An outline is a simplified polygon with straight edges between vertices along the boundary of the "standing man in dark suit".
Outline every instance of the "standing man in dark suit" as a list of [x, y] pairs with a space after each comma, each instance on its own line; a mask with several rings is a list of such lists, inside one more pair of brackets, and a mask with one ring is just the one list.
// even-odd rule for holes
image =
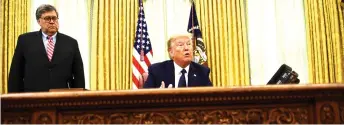
[[192, 63], [193, 55], [193, 44], [191, 39], [193, 35], [189, 34], [184, 35], [179, 35], [171, 37], [168, 41], [168, 50], [171, 60], [166, 61], [154, 64], [151, 65], [148, 69], [149, 74], [147, 80], [144, 85], [144, 88], [178, 88], [184, 87], [207, 86], [213, 86], [209, 78], [210, 69], [206, 67], [193, 62]]
[[8, 92], [25, 92], [48, 91], [49, 89], [62, 88], [85, 88], [85, 84], [83, 64], [77, 41], [71, 37], [58, 32], [59, 27], [58, 18], [58, 13], [55, 6], [45, 4], [38, 7], [36, 11], [36, 20], [41, 27], [40, 31], [26, 33], [19, 36], [18, 39], [10, 70], [8, 84]]

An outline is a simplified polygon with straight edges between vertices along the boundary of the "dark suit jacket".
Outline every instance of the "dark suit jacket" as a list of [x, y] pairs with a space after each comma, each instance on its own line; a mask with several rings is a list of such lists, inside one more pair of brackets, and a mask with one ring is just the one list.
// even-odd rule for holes
[[[161, 82], [164, 81], [166, 89], [171, 83], [174, 89], [175, 85], [175, 77], [174, 64], [172, 60], [168, 60], [160, 63], [153, 64], [148, 68], [148, 72], [149, 74], [143, 88], [158, 88], [161, 86]], [[188, 87], [201, 86], [212, 86], [212, 84], [209, 78], [210, 69], [196, 63], [192, 62], [190, 65], [189, 69], [188, 78]]]
[[83, 64], [78, 45], [77, 41], [71, 37], [61, 33], [57, 33], [52, 62], [49, 61], [47, 56], [45, 47], [42, 38], [42, 31], [36, 31], [23, 34], [18, 37], [18, 40], [14, 55], [13, 57], [8, 80], [8, 92], [24, 92], [47, 91], [50, 89], [59, 88], [68, 88], [68, 84], [72, 88], [85, 88], [85, 84]]

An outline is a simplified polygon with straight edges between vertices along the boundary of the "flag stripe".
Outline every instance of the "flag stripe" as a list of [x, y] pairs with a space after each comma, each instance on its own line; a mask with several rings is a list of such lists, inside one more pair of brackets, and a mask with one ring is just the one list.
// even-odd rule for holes
[[139, 78], [139, 77], [141, 74], [133, 64], [133, 74], [134, 76], [133, 77]]
[[139, 87], [139, 81], [136, 77], [132, 77], [133, 83], [136, 88], [137, 88], [138, 85]]
[[[147, 56], [144, 56], [144, 60], [146, 65], [149, 66], [151, 65], [150, 61]], [[145, 68], [147, 69], [149, 68]], [[148, 54], [147, 53], [147, 55], [148, 55]], [[146, 71], [147, 71], [148, 70], [146, 70]]]
[[135, 67], [141, 74], [145, 72], [140, 63], [135, 59], [133, 59], [133, 63]]
[[[148, 60], [152, 61], [153, 59], [153, 53], [151, 52], [146, 55], [146, 56]], [[152, 63], [151, 61], [150, 63]]]
[[[136, 61], [141, 67], [143, 69], [148, 69], [148, 65], [143, 61], [140, 61], [140, 56], [137, 52], [133, 52], [134, 58], [135, 60], [136, 58]], [[145, 71], [147, 70], [143, 70]], [[141, 73], [143, 73], [142, 71]]]

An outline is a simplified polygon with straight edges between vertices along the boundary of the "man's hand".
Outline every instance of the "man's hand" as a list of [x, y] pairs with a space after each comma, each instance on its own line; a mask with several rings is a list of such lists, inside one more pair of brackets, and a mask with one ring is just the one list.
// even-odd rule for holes
[[[161, 83], [160, 89], [165, 88], [165, 84], [163, 80]], [[172, 84], [168, 84], [170, 85], [166, 88], [173, 88]]]
[[172, 84], [169, 84], [168, 88], [173, 88]]
[[160, 89], [163, 88], [165, 88], [165, 84], [163, 80], [161, 83]]

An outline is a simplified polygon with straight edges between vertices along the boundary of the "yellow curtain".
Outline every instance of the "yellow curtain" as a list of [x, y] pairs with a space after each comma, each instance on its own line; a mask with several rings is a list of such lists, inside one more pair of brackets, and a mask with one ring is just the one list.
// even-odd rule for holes
[[306, 21], [307, 39], [307, 49], [309, 64], [309, 79], [310, 83], [337, 83], [344, 82], [344, 27], [342, 11], [340, 4], [341, 0], [304, 0]]
[[91, 22], [91, 72], [91, 90], [116, 90], [131, 89], [131, 67], [132, 49], [134, 41], [135, 31], [138, 12], [138, 0], [93, 0], [89, 2], [92, 11]]
[[240, 0], [195, 0], [195, 4], [200, 23], [200, 25], [204, 41], [206, 43], [208, 60], [208, 65], [211, 69], [211, 79], [214, 86], [222, 87], [235, 86], [245, 86], [250, 85], [249, 77], [248, 52], [248, 45], [246, 27], [246, 16], [244, 2], [246, 1]]
[[7, 85], [8, 75], [12, 59], [18, 36], [23, 33], [28, 32], [30, 28], [30, 16], [31, 0], [1, 0], [0, 5], [0, 29], [2, 30], [0, 33], [0, 73], [1, 71], [0, 80], [0, 87], [1, 85], [0, 94], [7, 93]]

